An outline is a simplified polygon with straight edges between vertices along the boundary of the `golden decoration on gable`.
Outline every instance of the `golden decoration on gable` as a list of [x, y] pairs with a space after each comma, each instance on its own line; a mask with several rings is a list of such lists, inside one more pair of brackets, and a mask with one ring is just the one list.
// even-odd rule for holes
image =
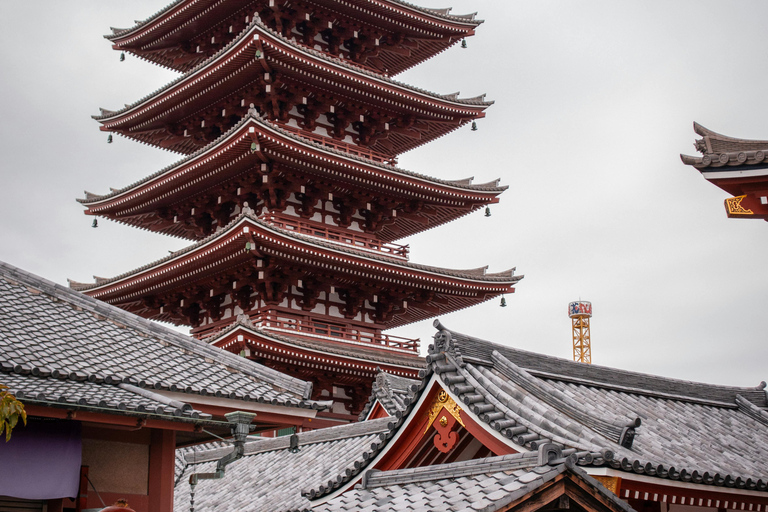
[[428, 432], [436, 418], [437, 418], [443, 408], [463, 427], [466, 428], [466, 427], [460, 415], [461, 407], [448, 395], [446, 391], [441, 389], [435, 397], [430, 406], [427, 412], [428, 419], [427, 423], [427, 427], [424, 434]]

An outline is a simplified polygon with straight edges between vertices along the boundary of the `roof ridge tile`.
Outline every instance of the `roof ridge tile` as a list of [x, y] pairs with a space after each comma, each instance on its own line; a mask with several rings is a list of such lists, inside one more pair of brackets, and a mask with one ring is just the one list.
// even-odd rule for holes
[[370, 470], [365, 473], [363, 488], [367, 489], [391, 485], [399, 485], [429, 481], [437, 479], [452, 478], [501, 471], [530, 468], [539, 465], [538, 452], [531, 453], [523, 452], [519, 453], [443, 464], [435, 466], [430, 466], [386, 471]]

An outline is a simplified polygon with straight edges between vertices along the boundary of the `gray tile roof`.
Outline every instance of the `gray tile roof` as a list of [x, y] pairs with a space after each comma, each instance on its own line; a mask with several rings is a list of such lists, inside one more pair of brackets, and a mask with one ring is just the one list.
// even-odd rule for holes
[[566, 453], [576, 453], [580, 464], [602, 465], [631, 472], [698, 483], [732, 486], [766, 491], [768, 447], [762, 440], [768, 435], [768, 401], [764, 382], [754, 388], [741, 388], [694, 383], [574, 362], [506, 347], [451, 331], [436, 322], [439, 331], [427, 357], [428, 372], [437, 372], [445, 384], [484, 422], [523, 448], [530, 449], [552, 442], [564, 447]]
[[114, 385], [107, 385], [93, 382], [72, 380], [66, 375], [61, 375], [59, 378], [10, 373], [0, 373], [0, 382], [7, 386], [16, 397], [25, 403], [50, 405], [55, 404], [68, 407], [73, 406], [85, 406], [90, 409], [113, 410], [135, 413], [145, 413], [192, 418], [210, 418], [210, 416], [195, 410], [188, 404], [181, 403], [177, 406], [163, 402], [159, 396], [155, 400]]
[[416, 510], [483, 511], [491, 512], [501, 509], [535, 491], [567, 471], [584, 481], [620, 509], [628, 512], [634, 510], [612, 494], [570, 461], [542, 465], [537, 455], [524, 453], [446, 464], [383, 472], [371, 471], [367, 473], [362, 485], [314, 508], [314, 512], [337, 512], [357, 510], [384, 512], [394, 512]]
[[[288, 450], [290, 441], [289, 436], [259, 441], [263, 444], [247, 444], [245, 451], [246, 455], [254, 455], [253, 459], [247, 457], [227, 468], [227, 474], [242, 461], [247, 462], [234, 472], [240, 480], [205, 480], [220, 484], [198, 485], [195, 496], [195, 507], [198, 512], [217, 510], [215, 506], [225, 503], [229, 506], [229, 495], [235, 495], [240, 510], [304, 510], [309, 503], [359, 479], [366, 468], [390, 443], [413, 409], [428, 380], [422, 378], [412, 398], [403, 398], [404, 412], [397, 411], [395, 416], [297, 434], [302, 452], [291, 454]], [[175, 494], [175, 512], [188, 511], [190, 495], [187, 482], [191, 473], [215, 470], [215, 461], [225, 455], [228, 449], [199, 452], [186, 458], [187, 467], [178, 479]], [[240, 490], [244, 482], [261, 482], [263, 477], [267, 479], [257, 492]], [[309, 473], [309, 478], [298, 480], [295, 475]], [[427, 371], [421, 370], [420, 374], [428, 377]], [[204, 508], [197, 508], [203, 499]], [[278, 471], [269, 471], [274, 468], [282, 468]]]
[[[388, 418], [366, 422], [349, 424], [297, 434], [300, 452], [293, 453], [289, 450], [290, 436], [286, 436], [247, 443], [244, 457], [227, 466], [224, 478], [219, 480], [202, 480], [195, 489], [194, 504], [196, 512], [207, 512], [225, 510], [237, 510], [245, 512], [266, 511], [273, 512], [308, 509], [310, 505], [309, 499], [301, 494], [308, 487], [335, 486], [340, 475], [355, 474], [366, 462], [363, 455], [390, 427]], [[196, 451], [186, 454], [186, 466], [176, 485], [174, 496], [174, 511], [187, 512], [190, 506], [189, 475], [199, 472], [215, 471], [216, 461], [232, 450], [228, 447], [216, 450]]]
[[395, 416], [398, 412], [403, 413], [419, 388], [419, 381], [398, 376], [379, 370], [379, 371], [372, 385], [372, 391], [368, 401], [359, 415], [360, 422], [366, 418], [377, 401], [381, 404], [390, 416]]
[[180, 417], [198, 417], [199, 413], [187, 404], [161, 396], [162, 391], [185, 393], [192, 399], [195, 395], [207, 395], [293, 407], [324, 408], [328, 403], [310, 401], [311, 384], [288, 376], [231, 354], [36, 276], [0, 261], [0, 382], [7, 384], [13, 392], [31, 402], [104, 409], [125, 413], [150, 413]]
[[[768, 414], [764, 384], [752, 389], [705, 385], [582, 364], [500, 346], [447, 330], [436, 321], [439, 330], [427, 357], [427, 368], [419, 373], [422, 380], [413, 386], [400, 386], [410, 391], [393, 417], [350, 425], [338, 429], [365, 428], [365, 424], [376, 424], [376, 434], [355, 445], [346, 445], [342, 463], [329, 467], [341, 454], [338, 443], [332, 442], [325, 451], [308, 451], [313, 460], [312, 477], [301, 487], [304, 498], [282, 497], [287, 487], [266, 482], [262, 489], [276, 488], [278, 496], [258, 494], [252, 502], [247, 492], [233, 484], [220, 488], [210, 487], [208, 508], [234, 494], [241, 510], [300, 510], [308, 507], [306, 499], [317, 500], [315, 510], [404, 510], [446, 508], [452, 510], [494, 510], [519, 498], [565, 470], [577, 474], [623, 510], [632, 510], [584, 473], [578, 466], [604, 466], [628, 472], [692, 483], [767, 491], [765, 476], [768, 448], [762, 441], [768, 431]], [[490, 429], [498, 430], [521, 449], [542, 453], [554, 449], [559, 456], [534, 460], [537, 455], [527, 452], [509, 456], [385, 472], [367, 469], [369, 464], [388, 447], [408, 419], [433, 373]], [[271, 476], [269, 463], [291, 471], [290, 459], [263, 456], [266, 462], [252, 462], [251, 474]], [[209, 471], [225, 449], [198, 458], [194, 471]], [[362, 478], [363, 484], [322, 504], [323, 497]], [[189, 501], [188, 490], [182, 499], [177, 486], [177, 510]], [[282, 443], [278, 448], [284, 450], [290, 445], [287, 437], [265, 443]], [[624, 443], [627, 429], [635, 429], [634, 442]], [[248, 449], [267, 454], [271, 448], [266, 444]], [[285, 499], [285, 506], [276, 507], [276, 499]], [[332, 430], [303, 434], [320, 436]]]
[[189, 453], [189, 458], [194, 458], [196, 452], [207, 452], [207, 451], [230, 447], [230, 450], [234, 445], [226, 441], [217, 440], [190, 446], [180, 447], [175, 450], [175, 468], [174, 472], [175, 480], [175, 485], [178, 485], [188, 464], [187, 459]]
[[701, 157], [685, 155], [679, 155], [685, 165], [691, 165], [703, 172], [722, 171], [728, 171], [745, 166], [754, 169], [760, 169], [768, 167], [768, 162], [765, 158], [768, 154], [768, 141], [742, 139], [725, 136], [708, 129], [697, 123], [694, 123], [694, 131], [703, 138], [695, 141], [694, 148], [703, 155]]

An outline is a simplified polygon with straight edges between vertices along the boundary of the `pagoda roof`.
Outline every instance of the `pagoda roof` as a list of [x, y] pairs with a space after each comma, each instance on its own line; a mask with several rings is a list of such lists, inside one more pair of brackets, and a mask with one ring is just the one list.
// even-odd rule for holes
[[[352, 276], [366, 274], [368, 279], [380, 279], [384, 283], [418, 282], [421, 289], [434, 289], [435, 293], [445, 295], [448, 302], [443, 312], [459, 310], [514, 290], [513, 286], [524, 276], [514, 276], [514, 269], [496, 273], [486, 273], [486, 267], [466, 270], [458, 270], [415, 264], [397, 258], [354, 249], [344, 244], [339, 244], [278, 228], [259, 218], [247, 208], [226, 227], [197, 243], [137, 269], [109, 279], [97, 278], [95, 283], [80, 283], [70, 280], [70, 287], [105, 301], [123, 304], [138, 301], [147, 293], [157, 293], [160, 288], [175, 288], [178, 276], [184, 275], [184, 288], [202, 278], [233, 267], [237, 260], [249, 265], [254, 256], [245, 246], [249, 236], [259, 240], [258, 251], [271, 256], [293, 260], [300, 257], [291, 255], [293, 250], [310, 258], [301, 257], [303, 265], [321, 268], [333, 268], [335, 272], [343, 272], [343, 267], [337, 267], [342, 261], [355, 269], [349, 271]], [[394, 318], [387, 328], [403, 325], [431, 317], [434, 313], [412, 306]], [[473, 294], [482, 294], [482, 299], [475, 298]], [[371, 271], [382, 272], [377, 277]]]
[[247, 402], [267, 403], [286, 407], [286, 414], [291, 414], [290, 409], [324, 409], [329, 403], [309, 400], [312, 384], [236, 356], [87, 296], [28, 273], [9, 264], [0, 262], [0, 364], [0, 380], [20, 399], [29, 404], [97, 411], [178, 421], [198, 421], [212, 418], [194, 407], [205, 396], [222, 397], [238, 401], [245, 407], [254, 407]]
[[[476, 18], [476, 13], [472, 13], [459, 15], [451, 14], [452, 8], [428, 8], [400, 0], [365, 0], [365, 4], [378, 5], [392, 9], [397, 6], [429, 16], [452, 22], [457, 22], [477, 26], [484, 21]], [[167, 18], [181, 16], [180, 6], [185, 10], [196, 4], [206, 5], [214, 2], [214, 0], [175, 0], [144, 20], [137, 20], [133, 27], [123, 29], [111, 27], [112, 33], [104, 36], [106, 39], [113, 40], [126, 35], [135, 33], [143, 28], [158, 21], [162, 18]], [[157, 29], [161, 24], [156, 24], [151, 30]], [[334, 0], [333, 3], [339, 3]]]
[[[317, 339], [306, 337], [295, 336], [255, 326], [246, 315], [240, 315], [235, 322], [203, 340], [213, 346], [224, 348], [226, 343], [241, 334], [247, 334], [251, 336], [264, 339], [286, 348], [302, 349], [321, 354], [329, 354], [346, 359], [367, 363], [371, 365], [388, 365], [407, 370], [419, 370], [425, 367], [424, 359], [411, 352], [400, 352], [390, 349], [386, 349], [362, 342], [358, 343], [351, 343], [340, 341], [336, 343], [329, 342], [327, 338]], [[392, 375], [393, 378], [408, 379]]]
[[[205, 190], [222, 181], [222, 175], [237, 175], [250, 160], [258, 157], [247, 158], [251, 153], [250, 144], [254, 137], [264, 138], [278, 152], [291, 152], [303, 159], [320, 163], [318, 175], [325, 177], [324, 172], [339, 180], [348, 181], [370, 188], [376, 188], [377, 181], [383, 182], [380, 187], [391, 194], [394, 187], [417, 192], [417, 199], [431, 194], [439, 209], [429, 217], [430, 226], [402, 218], [397, 219], [398, 227], [396, 232], [384, 225], [382, 237], [385, 241], [395, 240], [453, 220], [491, 202], [509, 186], [498, 186], [498, 180], [482, 184], [472, 184], [472, 178], [461, 180], [442, 180], [326, 146], [308, 139], [267, 120], [252, 110], [240, 122], [215, 141], [178, 161], [126, 187], [101, 195], [85, 192], [86, 197], [77, 200], [88, 207], [88, 213], [105, 216], [130, 225], [146, 227], [146, 215], [179, 200], [176, 190]], [[192, 238], [183, 224], [177, 223], [158, 230], [173, 236]], [[232, 161], [244, 155], [248, 161], [233, 166]], [[345, 172], [327, 171], [332, 166]], [[259, 131], [255, 135], [248, 130], [252, 127]], [[470, 209], [458, 206], [470, 202]], [[455, 204], [439, 205], [447, 201]]]
[[[313, 0], [309, 2], [323, 9], [357, 19], [364, 25], [370, 25], [390, 31], [398, 30], [405, 31], [408, 36], [417, 38], [421, 44], [412, 51], [412, 55], [400, 55], [393, 53], [384, 59], [390, 74], [398, 74], [454, 44], [462, 37], [472, 35], [474, 30], [483, 21], [476, 18], [476, 13], [457, 15], [451, 14], [451, 8], [438, 9], [426, 8], [398, 0], [355, 0], [344, 2], [337, 0]], [[221, 23], [222, 17], [239, 10], [251, 13], [259, 2], [251, 0], [229, 0], [224, 2], [213, 0], [176, 0], [143, 21], [137, 21], [133, 27], [123, 29], [111, 27], [112, 33], [103, 37], [113, 42], [115, 48], [123, 49], [155, 63], [185, 72], [198, 61], [192, 58], [177, 62], [168, 52], [200, 32]]]
[[[287, 69], [306, 80], [320, 80], [326, 89], [336, 82], [344, 96], [370, 103], [371, 93], [362, 90], [377, 91], [382, 94], [381, 101], [411, 115], [416, 112], [434, 116], [433, 126], [427, 136], [415, 139], [402, 135], [398, 136], [395, 154], [410, 150], [443, 135], [476, 118], [484, 116], [483, 111], [494, 102], [484, 100], [485, 95], [469, 98], [459, 98], [457, 93], [441, 95], [401, 83], [381, 74], [361, 68], [348, 61], [332, 57], [313, 49], [301, 46], [266, 27], [256, 18], [241, 34], [218, 52], [188, 72], [145, 97], [116, 111], [101, 109], [101, 114], [92, 117], [103, 124], [102, 130], [113, 131], [148, 144], [159, 145], [169, 150], [189, 154], [198, 148], [188, 137], [163, 143], [158, 137], [159, 131], [164, 131], [165, 122], [179, 120], [209, 106], [211, 91], [220, 91], [224, 82], [230, 82], [233, 89], [223, 94], [235, 93], [240, 84], [233, 82], [247, 67], [259, 68], [253, 78], [246, 79], [251, 82], [268, 70], [261, 66], [288, 58]], [[265, 52], [258, 58], [254, 57], [256, 50]]]

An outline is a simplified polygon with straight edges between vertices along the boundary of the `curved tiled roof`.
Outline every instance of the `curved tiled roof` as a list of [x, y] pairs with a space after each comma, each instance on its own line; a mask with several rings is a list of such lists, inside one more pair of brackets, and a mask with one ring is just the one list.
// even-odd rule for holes
[[768, 446], [754, 442], [768, 434], [763, 414], [768, 408], [765, 382], [754, 388], [741, 388], [695, 383], [584, 364], [505, 347], [448, 330], [436, 322], [439, 331], [427, 357], [428, 371], [434, 371], [481, 421], [525, 449], [534, 449], [551, 441], [576, 452], [581, 464], [601, 465], [630, 472], [700, 484], [766, 491], [765, 462], [768, 458]]
[[[363, 488], [401, 488], [449, 474], [455, 479], [474, 474], [474, 470], [489, 464], [502, 465], [536, 457], [529, 453], [400, 471], [367, 472], [368, 466], [392, 441], [414, 412], [414, 408], [432, 375], [436, 375], [489, 429], [498, 430], [514, 440], [521, 450], [539, 450], [554, 445], [566, 459], [584, 466], [606, 466], [628, 472], [698, 484], [766, 491], [766, 481], [761, 479], [766, 448], [755, 443], [765, 434], [764, 424], [749, 417], [740, 418], [735, 403], [730, 407], [707, 405], [696, 394], [684, 400], [648, 395], [670, 379], [662, 379], [633, 393], [575, 383], [563, 376], [538, 377], [544, 360], [554, 360], [549, 369], [561, 369], [562, 363], [579, 364], [543, 356], [530, 358], [530, 353], [507, 349], [509, 369], [499, 366], [500, 354], [493, 344], [450, 331], [438, 324], [440, 331], [427, 359], [428, 365], [411, 396], [404, 399], [404, 410], [396, 412], [376, 439], [359, 454], [353, 467], [329, 473], [321, 484], [311, 484], [302, 493], [311, 500], [321, 498], [363, 477]], [[572, 405], [593, 418], [592, 423], [614, 424], [622, 416], [639, 429], [640, 436], [634, 440], [631, 450], [610, 439], [611, 433], [601, 434], [582, 423], [583, 419], [566, 405]], [[360, 503], [359, 489], [336, 497], [326, 505], [319, 505], [321, 510], [343, 510]], [[483, 351], [492, 357], [470, 363], [462, 356], [466, 348], [477, 345], [490, 345]], [[756, 407], [761, 419], [764, 408], [752, 398], [748, 407]], [[549, 393], [550, 401], [538, 396], [532, 385]], [[415, 487], [407, 496], [418, 499], [422, 490]], [[643, 417], [642, 427], [632, 420], [637, 412]], [[536, 377], [517, 364], [535, 367]], [[607, 375], [602, 381], [612, 382], [614, 375]], [[517, 384], [529, 378], [541, 381]], [[699, 429], [698, 422], [706, 422], [706, 428]], [[518, 374], [511, 379], [507, 372]], [[648, 381], [655, 377], [642, 376]]]
[[[366, 510], [394, 512], [417, 510], [437, 510], [494, 512], [500, 510], [528, 510], [529, 502], [525, 501], [514, 508], [509, 507], [519, 500], [540, 498], [549, 484], [561, 481], [564, 474], [579, 479], [610, 504], [610, 508], [597, 508], [597, 510], [611, 510], [625, 512], [635, 512], [632, 508], [574, 464], [572, 459], [559, 459], [555, 462], [542, 462], [537, 454], [522, 453], [438, 465], [387, 471], [368, 471], [363, 484], [312, 509], [318, 512], [336, 512]], [[543, 509], [539, 500], [531, 510]], [[572, 505], [568, 508], [583, 509]]]
[[217, 345], [218, 342], [239, 329], [245, 329], [256, 335], [282, 343], [312, 350], [375, 363], [403, 366], [419, 369], [424, 367], [424, 359], [415, 354], [410, 355], [393, 351], [388, 351], [369, 348], [361, 344], [328, 343], [321, 340], [288, 335], [257, 327], [252, 324], [246, 315], [240, 315], [236, 321], [219, 331], [204, 339], [209, 345]]
[[310, 401], [311, 384], [243, 359], [94, 299], [45, 280], [5, 263], [0, 264], [0, 382], [7, 381], [28, 400], [86, 408], [103, 408], [134, 413], [149, 413], [190, 418], [200, 416], [187, 404], [161, 396], [167, 391], [185, 394], [194, 402], [196, 394], [300, 408], [326, 408], [328, 403]]
[[[269, 511], [307, 510], [311, 505], [307, 498], [301, 495], [301, 489], [307, 486], [324, 486], [341, 474], [358, 474], [357, 468], [367, 463], [363, 456], [370, 446], [380, 441], [380, 436], [389, 431], [390, 422], [387, 418], [378, 420], [316, 430], [296, 434], [299, 451], [293, 454], [290, 449], [290, 436], [281, 437], [246, 443], [244, 457], [227, 466], [225, 475], [220, 480], [201, 480], [195, 489], [194, 504], [195, 510], [201, 512], [213, 512], [226, 503], [226, 510], [247, 510], [251, 512]], [[211, 472], [216, 469], [216, 461], [233, 449], [222, 449], [194, 452], [186, 454], [186, 467], [178, 479], [174, 494], [174, 511], [190, 510], [190, 495], [189, 476], [194, 473]]]
[[759, 168], [768, 167], [768, 162], [765, 157], [768, 153], [768, 141], [741, 139], [725, 136], [710, 130], [697, 123], [694, 123], [694, 131], [703, 137], [695, 142], [693, 147], [704, 156], [699, 157], [680, 154], [683, 163], [694, 166], [701, 171], [731, 170], [742, 166]]
[[414, 172], [395, 166], [389, 165], [345, 152], [304, 138], [293, 132], [280, 127], [258, 114], [255, 110], [252, 110], [235, 125], [214, 141], [176, 162], [146, 177], [120, 189], [112, 189], [110, 193], [101, 195], [95, 194], [85, 191], [86, 198], [76, 200], [83, 204], [90, 204], [119, 196], [176, 169], [208, 152], [237, 132], [250, 121], [255, 122], [282, 135], [293, 139], [302, 144], [309, 145], [321, 151], [333, 154], [390, 172], [430, 182], [439, 185], [451, 186], [469, 191], [486, 192], [502, 192], [509, 186], [499, 186], [499, 180], [481, 184], [472, 184], [472, 178], [461, 180], [445, 180]]
[[[452, 21], [471, 24], [477, 26], [484, 21], [475, 18], [476, 13], [472, 13], [463, 15], [454, 15], [450, 14], [451, 8], [438, 9], [421, 7], [411, 3], [400, 0], [387, 0], [393, 4], [402, 6], [415, 11], [447, 20]], [[146, 19], [139, 21], [132, 27], [123, 29], [111, 27], [112, 33], [104, 36], [106, 39], [113, 40], [121, 36], [139, 29], [160, 17], [174, 8], [190, 0], [175, 0]]]
[[[613, 373], [600, 378], [605, 369], [596, 369], [591, 376], [604, 385], [576, 383], [565, 370], [577, 368], [578, 363], [506, 348], [504, 361], [497, 345], [445, 329], [441, 324], [427, 359], [428, 365], [409, 397], [403, 398], [404, 409], [387, 418], [358, 424], [374, 423], [380, 429], [371, 442], [360, 445], [354, 453], [344, 453], [344, 463], [325, 472], [323, 478], [310, 477], [302, 496], [316, 501], [344, 488], [348, 490], [325, 503], [314, 504], [317, 510], [357, 510], [377, 500], [383, 503], [402, 503], [407, 509], [417, 502], [428, 509], [433, 494], [445, 504], [456, 497], [442, 494], [444, 487], [459, 482], [463, 493], [470, 489], [478, 496], [470, 504], [493, 511], [494, 500], [501, 498], [501, 491], [485, 495], [483, 489], [490, 486], [533, 482], [563, 464], [625, 510], [632, 510], [575, 466], [605, 466], [629, 473], [627, 480], [638, 474], [690, 483], [760, 491], [768, 490], [764, 474], [767, 447], [759, 441], [765, 437], [765, 392], [763, 387], [730, 389], [763, 393], [763, 403], [755, 393], [741, 405], [709, 405], [693, 391], [683, 399], [668, 398], [657, 389], [672, 380], [635, 374], [650, 382], [632, 392], [616, 390]], [[463, 402], [464, 407], [480, 418], [482, 428], [499, 431], [512, 439], [522, 453], [464, 462], [381, 472], [368, 468], [390, 445], [409, 420], [433, 375]], [[644, 418], [631, 450], [609, 439], [611, 433], [601, 434], [591, 429], [568, 404], [593, 417], [592, 423], [611, 424], [623, 416], [634, 426], [633, 416]], [[337, 455], [335, 444], [323, 452], [311, 452], [320, 467]], [[686, 395], [682, 381], [673, 381], [676, 395]], [[291, 468], [294, 463], [285, 452], [279, 462]], [[498, 482], [492, 473], [507, 470], [507, 478]], [[739, 413], [739, 407], [747, 407], [758, 419]], [[467, 359], [463, 354], [478, 345], [484, 346]], [[515, 470], [536, 467], [533, 473], [515, 474]], [[502, 489], [507, 493], [516, 493], [522, 485]], [[546, 401], [535, 389], [547, 391], [551, 399]], [[348, 487], [362, 478], [362, 484], [353, 490]], [[223, 455], [223, 451], [209, 455], [207, 461]], [[482, 473], [482, 482], [470, 479]], [[549, 369], [548, 377], [540, 377], [544, 369]], [[553, 458], [548, 456], [551, 449], [558, 454]], [[282, 446], [290, 445], [285, 437]], [[282, 510], [294, 509], [292, 504]]]
[[83, 371], [80, 376], [75, 372], [65, 373], [60, 370], [51, 370], [24, 363], [0, 361], [0, 382], [7, 386], [10, 392], [25, 404], [81, 408], [88, 410], [108, 411], [119, 414], [165, 417], [174, 420], [186, 420], [211, 419], [211, 415], [200, 412], [187, 403], [166, 399], [162, 395], [149, 391], [145, 394], [138, 393], [136, 388], [123, 383], [115, 385], [113, 381], [108, 384], [102, 379], [87, 380], [92, 376]]
[[452, 338], [460, 344], [463, 361], [486, 365], [493, 361], [493, 352], [496, 351], [529, 373], [539, 378], [555, 377], [581, 384], [599, 386], [624, 392], [638, 393], [657, 398], [668, 398], [715, 405], [733, 405], [736, 396], [741, 394], [759, 403], [764, 407], [768, 406], [762, 386], [747, 388], [700, 383], [644, 374], [592, 364], [586, 365], [567, 360], [514, 348], [490, 342], [459, 333], [453, 333]]
[[514, 275], [515, 268], [506, 271], [488, 274], [484, 273], [484, 267], [465, 271], [416, 264], [405, 261], [399, 258], [380, 255], [354, 249], [343, 244], [337, 244], [313, 237], [278, 228], [259, 218], [247, 207], [243, 212], [232, 220], [229, 224], [219, 231], [198, 242], [139, 268], [119, 275], [109, 279], [100, 279], [94, 283], [80, 283], [70, 280], [70, 286], [74, 289], [80, 291], [91, 290], [123, 279], [167, 262], [185, 254], [191, 253], [196, 249], [228, 234], [243, 220], [248, 220], [260, 226], [275, 232], [283, 236], [347, 254], [371, 259], [412, 269], [440, 274], [446, 276], [469, 280], [477, 280], [485, 282], [516, 283], [524, 277]]
[[487, 107], [494, 103], [484, 101], [484, 95], [464, 99], [456, 98], [454, 94], [442, 95], [402, 83], [386, 76], [357, 66], [348, 61], [329, 56], [322, 52], [299, 45], [263, 25], [256, 16], [253, 21], [234, 39], [211, 57], [169, 83], [137, 101], [115, 111], [101, 109], [101, 115], [91, 116], [98, 121], [106, 121], [129, 111], [145, 103], [162, 93], [183, 82], [221, 58], [228, 53], [230, 49], [246, 39], [251, 33], [260, 32], [266, 34], [299, 52], [307, 54], [327, 63], [357, 73], [362, 74], [386, 84], [415, 93], [431, 97], [436, 100], [449, 102], [468, 107]]

